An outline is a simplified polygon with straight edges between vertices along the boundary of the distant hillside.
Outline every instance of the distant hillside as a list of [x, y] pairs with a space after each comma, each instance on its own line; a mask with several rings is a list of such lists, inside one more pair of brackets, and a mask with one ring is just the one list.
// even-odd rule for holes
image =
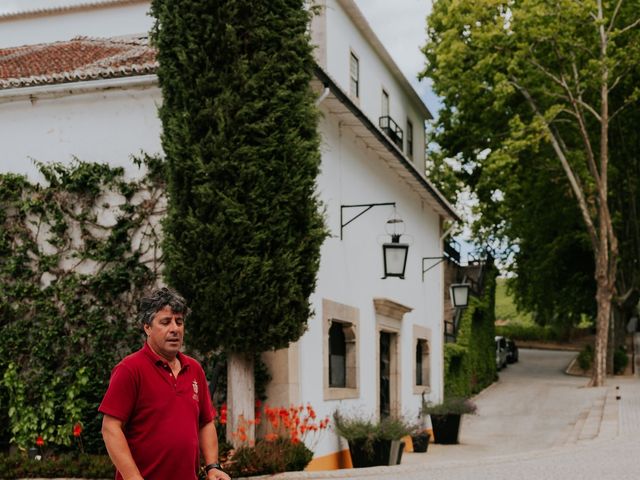
[[509, 323], [533, 324], [531, 313], [522, 313], [518, 312], [513, 297], [507, 293], [507, 279], [500, 276], [497, 280], [497, 285], [495, 305], [495, 313], [496, 323], [499, 325]]

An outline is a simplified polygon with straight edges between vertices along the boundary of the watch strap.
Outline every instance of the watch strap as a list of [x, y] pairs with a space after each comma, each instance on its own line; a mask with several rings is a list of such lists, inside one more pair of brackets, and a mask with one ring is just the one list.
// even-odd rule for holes
[[221, 465], [218, 463], [210, 463], [205, 466], [205, 473], [208, 473], [210, 470], [215, 469], [221, 470]]

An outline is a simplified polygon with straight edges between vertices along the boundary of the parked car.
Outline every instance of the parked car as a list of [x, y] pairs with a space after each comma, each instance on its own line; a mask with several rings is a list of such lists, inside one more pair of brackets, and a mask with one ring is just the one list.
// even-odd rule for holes
[[496, 365], [497, 371], [507, 366], [507, 345], [505, 337], [499, 336], [495, 336], [496, 350]]
[[519, 355], [518, 348], [514, 340], [505, 337], [507, 352], [507, 363], [516, 363], [519, 359]]

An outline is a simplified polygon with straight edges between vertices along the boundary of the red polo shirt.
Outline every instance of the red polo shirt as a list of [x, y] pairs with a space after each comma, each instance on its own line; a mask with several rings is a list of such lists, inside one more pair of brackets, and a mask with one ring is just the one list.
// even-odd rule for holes
[[[204, 372], [199, 362], [179, 352], [181, 370], [175, 379], [167, 362], [159, 356], [145, 343], [142, 349], [126, 357], [113, 369], [108, 389], [99, 408], [100, 412], [114, 417], [124, 422], [124, 431], [134, 460], [145, 480], [197, 480], [196, 469], [199, 464], [199, 429], [213, 420], [209, 391]], [[121, 474], [116, 472], [116, 480], [122, 480]]]

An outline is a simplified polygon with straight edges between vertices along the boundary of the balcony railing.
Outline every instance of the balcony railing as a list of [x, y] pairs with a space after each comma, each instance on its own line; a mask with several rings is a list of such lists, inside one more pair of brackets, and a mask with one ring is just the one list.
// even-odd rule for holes
[[394, 144], [401, 150], [403, 149], [403, 131], [393, 119], [389, 116], [383, 116], [379, 118], [379, 125], [380, 127]]
[[449, 240], [444, 242], [443, 248], [444, 252], [444, 256], [455, 262], [456, 264], [460, 265], [461, 257], [461, 249], [460, 245], [457, 241], [453, 240]]

